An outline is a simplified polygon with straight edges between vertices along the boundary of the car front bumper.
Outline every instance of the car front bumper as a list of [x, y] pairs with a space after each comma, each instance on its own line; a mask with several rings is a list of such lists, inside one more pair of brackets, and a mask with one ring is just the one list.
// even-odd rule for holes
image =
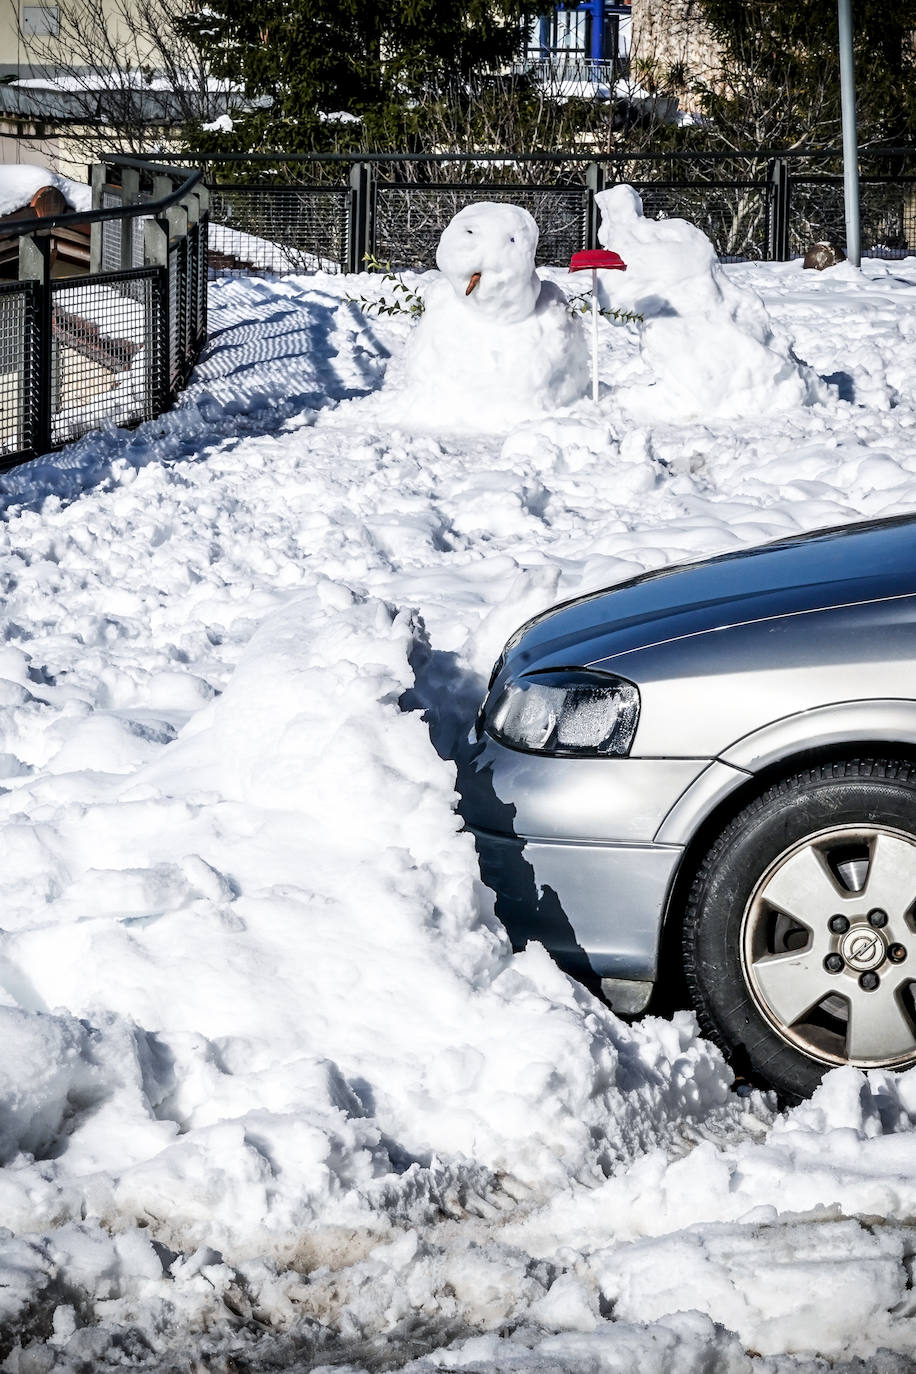
[[463, 817], [476, 839], [483, 881], [496, 893], [496, 910], [517, 949], [530, 940], [540, 940], [566, 969], [581, 975], [652, 983], [657, 973], [660, 934], [669, 894], [684, 846], [658, 843], [653, 839], [671, 808], [710, 763], [705, 759], [555, 758], [512, 750], [485, 736], [469, 742], [466, 755], [458, 761]]

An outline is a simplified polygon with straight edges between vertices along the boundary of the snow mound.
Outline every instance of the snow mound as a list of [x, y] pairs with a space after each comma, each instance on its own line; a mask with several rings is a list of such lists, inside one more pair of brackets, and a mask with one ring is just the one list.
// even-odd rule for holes
[[631, 187], [620, 184], [595, 196], [601, 212], [600, 242], [622, 256], [628, 272], [599, 272], [601, 306], [642, 315], [641, 354], [654, 379], [647, 385], [630, 387], [622, 400], [635, 417], [681, 421], [696, 418], [736, 418], [754, 414], [789, 410], [824, 399], [827, 392], [811, 370], [797, 359], [787, 337], [773, 326], [762, 300], [751, 289], [740, 287], [724, 273], [711, 242], [697, 227], [681, 219], [650, 220], [644, 217], [641, 199]]
[[[347, 1283], [369, 1324], [368, 1288], [396, 1306], [396, 1269], [386, 1261], [384, 1283], [359, 1266], [376, 1245], [398, 1246], [405, 1228], [471, 1215], [495, 1216], [577, 1180], [598, 1184], [620, 1163], [683, 1132], [685, 1122], [740, 1116], [720, 1055], [700, 1039], [692, 1016], [628, 1029], [557, 969], [539, 946], [513, 957], [477, 877], [472, 842], [455, 817], [454, 767], [435, 756], [422, 717], [400, 707], [425, 631], [415, 616], [319, 576], [308, 591], [285, 595], [252, 632], [226, 684], [151, 761], [138, 757], [126, 779], [121, 739], [100, 730], [73, 769], [93, 768], [91, 787], [75, 787], [80, 771], [48, 772], [6, 798], [8, 894], [0, 943], [1, 1028], [11, 1052], [0, 1077], [0, 1148], [15, 1167], [0, 1176], [1, 1216], [15, 1234], [0, 1239], [0, 1274], [15, 1269], [12, 1326], [26, 1340], [55, 1294], [78, 1295], [79, 1317], [55, 1316], [71, 1358], [84, 1358], [105, 1297], [108, 1317], [181, 1297], [183, 1320], [204, 1323], [244, 1273], [277, 1322], [289, 1321], [290, 1274], [270, 1298], [280, 1269], [354, 1273], [309, 1287], [307, 1309], [315, 1320], [333, 1321]], [[495, 1307], [473, 1278], [462, 1300], [463, 1321], [485, 1321]], [[28, 681], [28, 663], [10, 653], [7, 671]], [[442, 1264], [432, 1257], [426, 1282], [438, 1283]], [[38, 854], [45, 884], [34, 882]]]
[[550, 412], [580, 399], [588, 385], [588, 365], [584, 333], [579, 319], [570, 315], [566, 294], [554, 283], [540, 278], [534, 267], [539, 229], [530, 214], [519, 206], [482, 202], [460, 210], [443, 232], [436, 256], [442, 276], [424, 288], [425, 310], [407, 345], [403, 385], [392, 394], [389, 410], [411, 425], [501, 432], [534, 414]]

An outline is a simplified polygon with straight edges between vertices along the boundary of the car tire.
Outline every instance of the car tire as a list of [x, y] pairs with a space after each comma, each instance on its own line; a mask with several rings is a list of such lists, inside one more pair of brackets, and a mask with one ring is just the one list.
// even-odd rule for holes
[[753, 1083], [772, 1086], [786, 1103], [809, 1096], [829, 1068], [849, 1063], [862, 1067], [904, 1068], [916, 1062], [916, 766], [900, 760], [860, 758], [832, 761], [781, 779], [737, 814], [709, 848], [690, 887], [682, 929], [684, 968], [689, 994], [703, 1031], [726, 1052], [737, 1072]]

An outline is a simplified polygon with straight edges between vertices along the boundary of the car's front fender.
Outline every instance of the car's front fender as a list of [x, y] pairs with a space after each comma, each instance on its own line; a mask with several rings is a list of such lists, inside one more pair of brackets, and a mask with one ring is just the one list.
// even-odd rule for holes
[[893, 698], [889, 699], [844, 701], [787, 715], [741, 737], [725, 749], [682, 793], [660, 824], [654, 838], [656, 843], [687, 845], [705, 820], [733, 793], [755, 775], [784, 763], [787, 768], [801, 755], [816, 748], [819, 752], [832, 746], [890, 746], [903, 744], [916, 747], [916, 700]]

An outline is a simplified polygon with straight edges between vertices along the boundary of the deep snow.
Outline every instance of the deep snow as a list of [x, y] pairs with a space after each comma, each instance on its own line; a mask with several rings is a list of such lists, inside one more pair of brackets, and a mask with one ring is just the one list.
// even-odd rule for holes
[[[399, 367], [409, 323], [366, 318], [344, 295], [380, 287], [326, 276], [213, 285], [210, 349], [174, 413], [129, 435], [112, 429], [3, 477], [0, 804], [5, 883], [0, 950], [0, 1314], [4, 1371], [316, 1367], [678, 1373], [914, 1368], [911, 1279], [916, 1242], [916, 1075], [833, 1073], [811, 1103], [781, 1117], [767, 1098], [734, 1095], [726, 1068], [687, 1015], [625, 1027], [534, 948], [511, 957], [456, 816], [449, 745], [470, 722], [492, 660], [515, 625], [547, 603], [654, 566], [808, 528], [915, 507], [916, 260], [813, 274], [794, 264], [723, 269], [732, 286], [753, 286], [819, 382], [818, 400], [729, 419], [728, 376], [702, 419], [634, 421], [627, 394], [663, 382], [636, 326], [602, 326], [603, 398], [493, 434], [397, 427], [383, 374]], [[701, 350], [709, 332], [701, 311], [684, 324]]]

